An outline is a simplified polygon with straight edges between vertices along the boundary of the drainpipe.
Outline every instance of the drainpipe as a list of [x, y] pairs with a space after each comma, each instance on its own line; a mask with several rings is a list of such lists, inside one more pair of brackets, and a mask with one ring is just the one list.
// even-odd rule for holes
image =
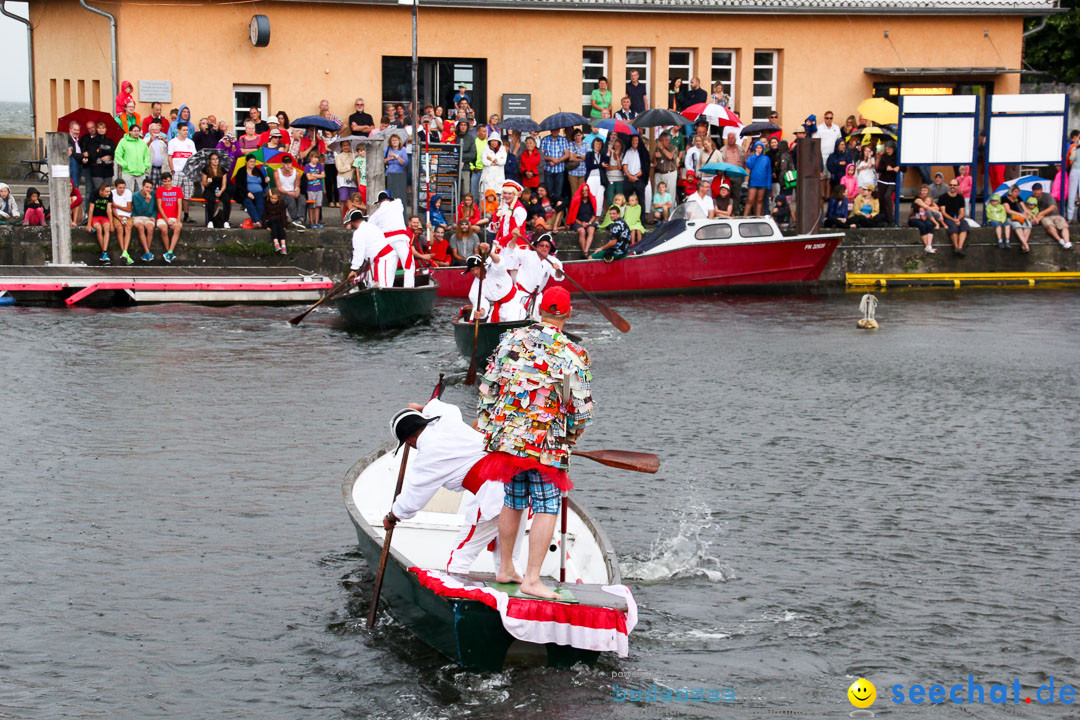
[[[111, 45], [112, 89], [112, 99], [119, 93], [117, 62], [117, 38], [116, 21], [115, 16], [103, 10], [91, 6], [84, 0], [80, 0], [80, 5], [91, 12], [100, 15], [109, 19], [110, 23]], [[111, 98], [108, 104], [111, 105]]]
[[1039, 32], [1044, 29], [1048, 21], [1048, 16], [1043, 16], [1038, 25], [1029, 30], [1023, 32], [1022, 37], [1025, 38], [1029, 37]]
[[4, 0], [0, 0], [0, 14], [18, 21], [26, 25], [27, 29], [28, 47], [29, 89], [29, 100], [31, 107], [31, 138], [36, 138], [36, 115], [35, 92], [35, 75], [33, 41], [33, 27], [29, 20], [14, 14], [6, 9]]

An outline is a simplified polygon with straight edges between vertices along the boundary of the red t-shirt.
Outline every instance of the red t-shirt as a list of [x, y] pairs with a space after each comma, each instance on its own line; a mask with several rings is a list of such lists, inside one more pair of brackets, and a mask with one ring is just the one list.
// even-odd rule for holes
[[[155, 192], [156, 199], [160, 202], [165, 214], [164, 218], [170, 218], [179, 219], [179, 214], [180, 204], [184, 197], [183, 191], [177, 185], [169, 188], [159, 187]], [[158, 218], [163, 219], [159, 213]]]
[[449, 243], [445, 238], [441, 240], [433, 238], [430, 248], [433, 261], [450, 264], [452, 258], [449, 251]]

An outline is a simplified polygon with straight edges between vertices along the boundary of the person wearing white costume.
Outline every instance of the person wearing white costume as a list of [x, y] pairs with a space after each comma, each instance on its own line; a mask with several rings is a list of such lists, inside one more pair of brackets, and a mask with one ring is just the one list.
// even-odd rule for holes
[[[415, 287], [415, 261], [412, 255], [411, 242], [411, 235], [406, 226], [404, 218], [404, 207], [401, 199], [391, 199], [387, 191], [380, 191], [377, 198], [378, 207], [370, 216], [368, 220], [380, 229], [393, 248], [399, 264], [403, 271], [403, 286], [409, 288]], [[391, 278], [390, 285], [394, 284]]]
[[396, 414], [391, 423], [391, 429], [400, 446], [407, 443], [417, 451], [409, 458], [401, 491], [382, 523], [386, 529], [401, 521], [411, 519], [424, 508], [441, 487], [456, 492], [468, 491], [459, 510], [465, 521], [448, 557], [446, 569], [450, 573], [467, 574], [476, 559], [485, 548], [493, 550], [493, 562], [498, 563], [498, 520], [504, 500], [504, 483], [497, 481], [482, 481], [468, 475], [473, 466], [486, 455], [484, 435], [464, 422], [460, 409], [433, 397], [424, 407], [414, 404]]
[[[481, 242], [479, 249], [485, 254], [491, 249], [486, 261], [480, 255], [473, 255], [467, 258], [466, 267], [462, 274], [472, 273], [474, 277], [468, 296], [473, 308], [470, 321], [474, 320], [477, 313], [488, 322], [504, 322], [525, 320], [527, 316], [519, 298], [521, 293], [507, 269], [507, 265], [497, 244], [493, 247]], [[483, 273], [482, 291], [480, 280]]]
[[554, 244], [550, 234], [545, 233], [535, 241], [532, 249], [519, 250], [517, 254], [518, 262], [518, 269], [516, 281], [519, 291], [518, 296], [527, 317], [530, 313], [535, 321], [540, 322], [538, 299], [550, 279], [561, 280], [565, 277], [562, 272], [562, 263], [551, 254], [554, 249]]
[[501, 252], [508, 271], [514, 279], [519, 265], [517, 254], [523, 250], [529, 250], [524, 238], [527, 211], [519, 199], [523, 187], [513, 180], [507, 180], [502, 185], [502, 197], [497, 214], [495, 243]]
[[366, 218], [362, 210], [354, 209], [347, 215], [345, 227], [353, 230], [352, 241], [353, 252], [347, 281], [355, 280], [360, 274], [361, 269], [367, 266], [364, 276], [365, 284], [386, 287], [392, 286], [397, 264], [397, 256], [379, 228], [370, 222], [366, 222]]

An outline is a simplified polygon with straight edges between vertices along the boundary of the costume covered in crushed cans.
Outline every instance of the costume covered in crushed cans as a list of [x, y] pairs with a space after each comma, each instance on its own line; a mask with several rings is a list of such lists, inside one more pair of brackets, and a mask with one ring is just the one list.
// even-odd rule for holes
[[505, 333], [479, 384], [478, 428], [484, 435], [489, 455], [472, 469], [486, 479], [499, 479], [508, 484], [504, 505], [522, 510], [529, 499], [521, 493], [531, 493], [533, 512], [558, 512], [560, 491], [568, 491], [573, 486], [567, 474], [570, 451], [592, 419], [591, 373], [588, 353], [550, 323], [540, 323]]

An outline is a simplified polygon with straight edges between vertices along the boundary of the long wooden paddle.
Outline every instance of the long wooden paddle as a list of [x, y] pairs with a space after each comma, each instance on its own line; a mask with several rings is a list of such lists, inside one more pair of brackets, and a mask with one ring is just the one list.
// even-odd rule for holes
[[[586, 298], [592, 302], [606, 319], [615, 327], [620, 331], [624, 333], [629, 332], [631, 326], [624, 318], [585, 289], [571, 276], [566, 272], [565, 267], [559, 269], [563, 276], [573, 284]], [[550, 263], [548, 258], [544, 259]]]
[[[482, 292], [484, 277], [486, 274], [486, 266], [482, 266], [482, 272], [479, 278], [478, 289], [478, 293], [473, 310], [474, 314], [474, 336], [470, 364], [464, 383], [468, 386], [474, 385], [477, 377], [477, 360], [478, 340], [480, 319], [479, 312], [482, 301]], [[483, 261], [484, 255], [481, 251], [480, 256]]]
[[[392, 525], [386, 532], [382, 550], [373, 588], [373, 593], [367, 621], [367, 628], [373, 628], [375, 624], [379, 599], [393, 534], [395, 526]], [[394, 501], [401, 491], [409, 454], [410, 447], [406, 442], [400, 465], [394, 496]]]
[[326, 294], [303, 312], [289, 320], [290, 324], [296, 325], [303, 321], [305, 317], [324, 302], [335, 295], [349, 282], [348, 277], [334, 287]]
[[655, 454], [639, 452], [606, 449], [608, 450], [581, 451], [577, 450], [572, 451], [573, 456], [586, 458], [607, 466], [622, 469], [648, 473], [657, 473], [659, 468], [659, 458]]

